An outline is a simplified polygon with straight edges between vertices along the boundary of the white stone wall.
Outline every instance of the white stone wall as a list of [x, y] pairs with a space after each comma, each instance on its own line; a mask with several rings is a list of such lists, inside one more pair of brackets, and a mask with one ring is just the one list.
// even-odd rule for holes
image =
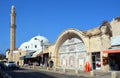
[[86, 51], [84, 43], [79, 39], [77, 38], [71, 38], [70, 40], [68, 39], [64, 42], [60, 48], [59, 52], [59, 56], [60, 62], [59, 60], [60, 64], [59, 62], [60, 66], [59, 64], [60, 67], [68, 68], [72, 69], [70, 68], [76, 68], [82, 70], [83, 70], [85, 62], [86, 58], [85, 60], [86, 55]]
[[[48, 45], [49, 43], [47, 39], [45, 37], [41, 36], [37, 36], [32, 38], [28, 41], [26, 42], [25, 42], [22, 44], [21, 45], [19, 49], [22, 50], [36, 50], [34, 51], [41, 49], [42, 49], [42, 45], [44, 49], [45, 45]], [[41, 45], [41, 41], [43, 40], [43, 43]]]

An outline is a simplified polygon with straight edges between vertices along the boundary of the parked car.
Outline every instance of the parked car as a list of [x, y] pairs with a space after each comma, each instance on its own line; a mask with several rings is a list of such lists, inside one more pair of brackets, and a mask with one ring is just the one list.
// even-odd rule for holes
[[15, 62], [11, 61], [7, 61], [5, 64], [5, 67], [8, 68], [17, 68], [17, 66]]
[[0, 69], [4, 69], [5, 67], [4, 62], [1, 61], [0, 64]]

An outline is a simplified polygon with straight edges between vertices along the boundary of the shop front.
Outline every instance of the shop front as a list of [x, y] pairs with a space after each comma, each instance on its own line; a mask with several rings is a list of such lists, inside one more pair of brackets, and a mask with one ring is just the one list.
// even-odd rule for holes
[[40, 66], [42, 66], [47, 67], [48, 65], [49, 57], [49, 53], [39, 53], [36, 58], [38, 58], [38, 62]]
[[106, 50], [103, 52], [108, 54], [108, 58], [109, 70], [111, 71], [115, 70], [116, 71], [120, 71], [120, 49], [115, 49], [117, 50], [113, 49], [111, 50]]

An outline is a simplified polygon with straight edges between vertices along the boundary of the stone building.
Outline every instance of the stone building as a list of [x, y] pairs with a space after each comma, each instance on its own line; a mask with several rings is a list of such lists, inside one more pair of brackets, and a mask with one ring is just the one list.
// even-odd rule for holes
[[[48, 46], [48, 44], [49, 44], [47, 39], [41, 36], [33, 37], [30, 41], [23, 43], [20, 47], [18, 51], [14, 51], [14, 54], [13, 51], [15, 49], [15, 14], [14, 7], [12, 7], [11, 20], [11, 32], [13, 32], [14, 34], [11, 33], [11, 42], [10, 53], [8, 54], [8, 58], [11, 56], [10, 60], [14, 58], [14, 61], [18, 61], [20, 62], [20, 57], [21, 59], [23, 58], [24, 60], [24, 57], [28, 58], [32, 58], [39, 57], [39, 59], [46, 60], [46, 55], [47, 57], [47, 61], [49, 58], [49, 64], [53, 64], [52, 65], [52, 66], [50, 65], [50, 67], [58, 68], [67, 69], [79, 70], [84, 71], [86, 63], [89, 62], [92, 70], [100, 70], [104, 71], [115, 70], [120, 70], [120, 59], [119, 61], [120, 53], [120, 30], [119, 32], [120, 26], [120, 17], [118, 17], [114, 19], [110, 22], [105, 21], [101, 23], [101, 25], [93, 29], [92, 29], [85, 31], [81, 31], [77, 29], [71, 28], [64, 31], [60, 34], [54, 44]], [[111, 61], [112, 58], [114, 58], [114, 62], [116, 67], [112, 67], [111, 64], [112, 61], [113, 63], [113, 60]], [[21, 62], [22, 64], [23, 62], [23, 61]]]
[[89, 62], [92, 70], [97, 70], [108, 71], [110, 70], [110, 66], [108, 62], [109, 61], [108, 56], [104, 51], [107, 50], [112, 47], [111, 40], [111, 38], [117, 35], [120, 35], [119, 32], [120, 22], [116, 20], [119, 20], [117, 19], [110, 22], [104, 21], [101, 25], [96, 28], [85, 31], [81, 31], [76, 29], [71, 28], [71, 29], [66, 30], [59, 35], [57, 39], [52, 48], [53, 49], [50, 55], [52, 56], [51, 58], [54, 63], [54, 67], [56, 68], [71, 69], [80, 70], [84, 71], [85, 66], [86, 62]]
[[[40, 58], [42, 53], [43, 55], [45, 56], [43, 57], [44, 59], [46, 55], [46, 58], [48, 58], [48, 53], [49, 55], [48, 51], [45, 51], [45, 47], [46, 49], [47, 47], [49, 44], [49, 43], [48, 39], [42, 36], [36, 36], [32, 38], [28, 41], [23, 43], [22, 43], [18, 49], [19, 50], [14, 50], [13, 53], [13, 61], [17, 62], [15, 63], [19, 62], [19, 65], [22, 66], [24, 64], [28, 64], [29, 60], [32, 64], [32, 62], [38, 62], [39, 64], [40, 60], [43, 60], [41, 59]], [[44, 50], [44, 54], [43, 54], [43, 50]]]
[[27, 51], [14, 50], [13, 53], [13, 61], [20, 66], [23, 66], [24, 62], [23, 58], [24, 58], [27, 52]]
[[103, 51], [104, 53], [104, 55], [105, 53], [108, 58], [109, 70], [120, 70], [120, 58], [119, 60], [120, 56], [120, 30], [119, 32], [120, 26], [120, 17], [115, 17], [117, 18], [113, 19], [114, 20], [110, 22], [111, 27], [112, 31], [111, 43], [111, 47], [110, 48]]

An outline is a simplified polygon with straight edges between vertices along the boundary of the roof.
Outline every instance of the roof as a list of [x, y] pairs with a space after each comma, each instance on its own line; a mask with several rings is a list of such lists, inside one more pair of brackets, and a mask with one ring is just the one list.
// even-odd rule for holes
[[[49, 42], [47, 38], [43, 36], [36, 36], [32, 38], [28, 41], [23, 43], [22, 43], [19, 49], [23, 51], [26, 50], [33, 50], [37, 51], [37, 50], [41, 49], [42, 43], [44, 44], [42, 45], [49, 45]], [[41, 42], [42, 41], [44, 42]], [[35, 46], [36, 46], [36, 47], [35, 48]]]

